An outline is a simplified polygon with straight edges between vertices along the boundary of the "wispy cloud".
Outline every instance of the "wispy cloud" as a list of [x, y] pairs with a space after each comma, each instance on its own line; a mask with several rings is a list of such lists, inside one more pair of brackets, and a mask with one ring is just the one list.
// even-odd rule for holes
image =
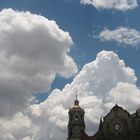
[[81, 3], [84, 4], [92, 5], [98, 9], [113, 9], [121, 11], [125, 11], [130, 9], [134, 9], [138, 5], [137, 0], [81, 0]]
[[140, 32], [134, 29], [122, 27], [120, 27], [114, 30], [110, 30], [106, 28], [100, 33], [98, 37], [103, 41], [114, 41], [120, 44], [127, 46], [138, 46], [140, 43]]

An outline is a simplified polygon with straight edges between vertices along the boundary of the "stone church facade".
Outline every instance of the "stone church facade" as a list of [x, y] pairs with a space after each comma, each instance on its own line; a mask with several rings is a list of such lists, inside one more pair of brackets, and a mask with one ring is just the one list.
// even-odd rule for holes
[[76, 97], [76, 99], [74, 102], [74, 108], [73, 106], [70, 110], [69, 108], [69, 113], [68, 132], [68, 136], [67, 140], [140, 140], [140, 109], [137, 109], [135, 113], [131, 114], [125, 110], [121, 107], [117, 105], [114, 106], [111, 110], [100, 122], [98, 130], [93, 136], [88, 136], [85, 131], [85, 130], [84, 113], [85, 115], [84, 109], [83, 109], [79, 106], [79, 102]]

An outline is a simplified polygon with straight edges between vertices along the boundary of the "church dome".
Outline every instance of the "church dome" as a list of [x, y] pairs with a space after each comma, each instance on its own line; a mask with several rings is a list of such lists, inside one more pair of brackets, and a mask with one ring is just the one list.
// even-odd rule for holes
[[79, 105], [79, 102], [77, 98], [77, 94], [76, 97], [76, 98], [74, 102], [74, 106], [69, 110], [72, 111], [80, 111], [84, 112], [84, 108], [83, 110]]

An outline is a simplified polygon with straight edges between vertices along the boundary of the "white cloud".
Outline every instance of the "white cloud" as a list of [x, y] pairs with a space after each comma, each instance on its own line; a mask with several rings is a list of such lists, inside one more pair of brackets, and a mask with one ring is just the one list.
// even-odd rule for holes
[[48, 91], [56, 75], [59, 74], [67, 78], [71, 76], [77, 72], [77, 67], [73, 59], [69, 55], [70, 49], [73, 42], [68, 32], [65, 32], [59, 28], [55, 21], [48, 20], [48, 19], [42, 16], [36, 15], [29, 12], [23, 12], [15, 11], [11, 9], [5, 9], [0, 12], [0, 90], [1, 88], [0, 97], [0, 105], [1, 107], [0, 112], [0, 116], [4, 116], [9, 115], [22, 109], [27, 104], [30, 99], [31, 101], [31, 93], [36, 92]]
[[125, 11], [131, 9], [133, 9], [138, 6], [137, 0], [81, 0], [81, 3], [84, 4], [92, 5], [98, 9], [113, 9], [121, 11]]
[[30, 138], [30, 140], [31, 140], [33, 134], [34, 135], [36, 133], [38, 128], [34, 126], [33, 126], [32, 122], [28, 117], [21, 113], [17, 113], [17, 114], [12, 117], [13, 118], [8, 119], [4, 119], [2, 120], [1, 118], [0, 123], [0, 139], [3, 140], [18, 140]]
[[[11, 125], [15, 123], [13, 123], [13, 119], [6, 123], [10, 123], [10, 126], [7, 124], [3, 123], [4, 126], [2, 130], [5, 134], [9, 133], [9, 135], [14, 137], [17, 140], [25, 138], [31, 140], [62, 140], [66, 140], [67, 136], [68, 110], [70, 106], [72, 106], [76, 93], [78, 94], [78, 98], [80, 101], [80, 105], [85, 109], [85, 113], [86, 127], [88, 134], [93, 134], [97, 129], [99, 120], [101, 116], [103, 117], [109, 110], [113, 106], [118, 102], [118, 96], [119, 98], [119, 104], [123, 107], [129, 111], [135, 111], [137, 106], [139, 105], [140, 99], [140, 90], [136, 86], [137, 78], [136, 78], [134, 70], [130, 68], [125, 65], [124, 61], [119, 59], [118, 55], [113, 52], [103, 51], [97, 54], [96, 60], [95, 60], [90, 63], [86, 64], [76, 77], [74, 79], [71, 84], [67, 84], [62, 91], [56, 88], [47, 99], [42, 103], [30, 106], [25, 112], [25, 117], [20, 113], [21, 118], [24, 120], [17, 132], [16, 125]], [[21, 135], [22, 126], [28, 130], [30, 127], [30, 131], [27, 135], [25, 130], [25, 135]], [[4, 128], [6, 124], [9, 129]]]
[[136, 85], [128, 83], [124, 83], [120, 82], [114, 89], [113, 87], [109, 93], [110, 97], [109, 95], [109, 99], [111, 102], [115, 102], [116, 99], [117, 101], [118, 102], [120, 106], [122, 106], [126, 108], [129, 108], [129, 111], [133, 112], [135, 107], [135, 109], [136, 109], [140, 103], [140, 92], [139, 88], [136, 87]]
[[99, 38], [103, 41], [114, 41], [120, 44], [127, 46], [136, 46], [140, 44], [140, 32], [134, 29], [122, 27], [120, 27], [114, 30], [112, 30], [106, 29], [104, 30], [100, 33]]

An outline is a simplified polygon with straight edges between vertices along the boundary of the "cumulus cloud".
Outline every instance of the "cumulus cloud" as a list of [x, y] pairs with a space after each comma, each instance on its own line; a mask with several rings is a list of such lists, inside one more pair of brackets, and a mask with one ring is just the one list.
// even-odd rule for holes
[[138, 46], [140, 43], [140, 32], [134, 29], [122, 27], [120, 27], [114, 30], [111, 30], [107, 29], [107, 28], [100, 33], [99, 38], [103, 41], [114, 41], [118, 43], [119, 44], [121, 44], [127, 46]]
[[69, 55], [70, 50], [73, 43], [72, 39], [68, 33], [59, 28], [55, 21], [50, 20], [42, 16], [36, 15], [29, 12], [23, 12], [15, 11], [11, 9], [5, 9], [0, 12], [0, 90], [1, 88], [0, 97], [0, 105], [1, 107], [0, 112], [0, 116], [4, 116], [12, 114], [17, 111], [22, 109], [31, 99], [31, 93], [37, 92], [48, 91], [56, 75], [59, 74], [67, 78], [71, 76], [77, 72], [77, 67], [73, 59]]
[[[25, 111], [24, 116], [22, 113], [18, 113], [15, 118], [17, 118], [20, 116], [25, 120], [21, 125], [21, 128], [16, 127], [16, 125], [10, 125], [12, 124], [16, 124], [12, 121], [18, 119], [13, 119], [7, 122], [11, 124], [6, 124], [1, 121], [3, 126], [1, 131], [4, 132], [5, 136], [13, 138], [17, 140], [21, 139], [38, 140], [63, 140], [67, 138], [68, 109], [73, 106], [73, 102], [75, 99], [75, 94], [78, 93], [78, 98], [80, 102], [80, 106], [85, 109], [86, 130], [89, 134], [93, 134], [97, 130], [100, 117], [102, 117], [117, 103], [129, 111], [134, 112], [139, 104], [140, 100], [140, 91], [136, 85], [137, 79], [134, 70], [130, 68], [125, 65], [124, 61], [119, 59], [118, 55], [113, 52], [103, 51], [97, 54], [96, 60], [93, 61], [85, 65], [79, 73], [74, 79], [71, 84], [67, 84], [62, 90], [57, 89], [53, 90], [49, 97], [43, 102], [39, 104], [32, 105]], [[27, 134], [25, 130], [25, 135], [21, 134], [22, 126], [28, 130], [30, 128], [29, 134], [28, 132]], [[7, 126], [13, 126], [8, 129], [4, 128]], [[25, 125], [26, 123], [27, 120], [27, 125]]]
[[91, 5], [98, 9], [113, 9], [121, 11], [125, 11], [131, 9], [133, 9], [138, 6], [137, 0], [81, 0], [82, 5], [83, 4], [86, 4]]
[[15, 114], [12, 118], [8, 119], [4, 120], [6, 119], [0, 119], [0, 139], [3, 140], [16, 140], [27, 139], [27, 137], [31, 139], [28, 140], [30, 140], [34, 137], [31, 137], [35, 134], [33, 133], [36, 133], [38, 128], [34, 126], [33, 127], [32, 121], [27, 117], [29, 116], [27, 116], [22, 113], [19, 113]]
[[[129, 111], [132, 112], [134, 111], [134, 107], [136, 109], [140, 103], [140, 91], [138, 87], [135, 87], [137, 86], [133, 84], [120, 82], [114, 89], [113, 87], [109, 93], [109, 100], [114, 103], [116, 100], [118, 104], [119, 102], [119, 105], [125, 107], [125, 108], [129, 108]], [[129, 103], [131, 104], [128, 104]]]

